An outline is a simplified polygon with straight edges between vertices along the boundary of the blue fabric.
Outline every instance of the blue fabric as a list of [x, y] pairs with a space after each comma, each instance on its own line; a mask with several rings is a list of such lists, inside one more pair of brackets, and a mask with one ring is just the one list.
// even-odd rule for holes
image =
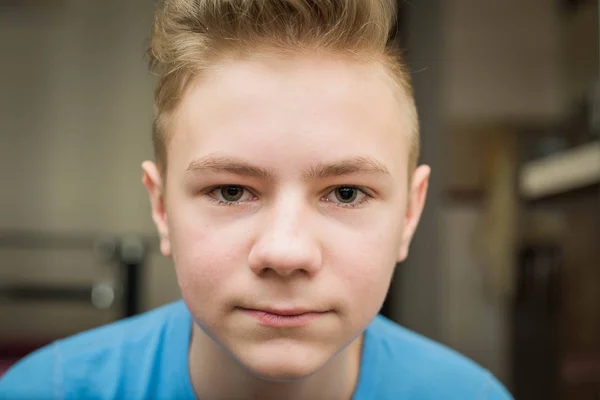
[[[181, 301], [157, 309], [142, 315], [115, 323], [56, 342], [35, 352], [19, 362], [0, 379], [0, 400], [22, 399], [195, 399], [188, 372], [187, 355], [191, 331], [191, 316]], [[381, 316], [377, 316], [366, 330], [359, 380], [353, 400], [379, 399], [410, 399], [414, 400], [437, 399], [479, 399], [502, 400], [511, 398], [507, 391], [485, 370], [457, 353], [403, 328]]]

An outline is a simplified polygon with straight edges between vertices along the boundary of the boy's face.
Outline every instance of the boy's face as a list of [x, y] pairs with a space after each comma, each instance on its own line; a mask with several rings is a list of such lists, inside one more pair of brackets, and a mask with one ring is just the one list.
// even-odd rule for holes
[[298, 378], [313, 373], [341, 349], [359, 337], [383, 304], [396, 262], [404, 259], [424, 202], [429, 171], [424, 165], [416, 170], [409, 188], [408, 158], [411, 126], [397, 88], [381, 68], [325, 58], [272, 59], [225, 61], [193, 83], [174, 116], [168, 151], [167, 182], [162, 182], [154, 163], [144, 162], [144, 182], [150, 192], [154, 219], [160, 233], [162, 253], [173, 258], [182, 295], [197, 324], [247, 368], [266, 378]]

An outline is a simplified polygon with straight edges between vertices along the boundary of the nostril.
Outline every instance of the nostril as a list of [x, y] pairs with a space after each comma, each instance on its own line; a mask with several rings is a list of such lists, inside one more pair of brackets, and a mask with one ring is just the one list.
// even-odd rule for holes
[[288, 277], [294, 275], [301, 274], [305, 272], [303, 269], [280, 268], [274, 267], [276, 268], [269, 267], [265, 267], [259, 274], [265, 277], [277, 277], [275, 276], [284, 277]]

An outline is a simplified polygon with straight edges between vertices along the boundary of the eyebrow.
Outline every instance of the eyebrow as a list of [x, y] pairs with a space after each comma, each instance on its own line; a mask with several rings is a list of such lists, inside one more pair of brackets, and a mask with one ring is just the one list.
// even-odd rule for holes
[[[361, 173], [368, 174], [377, 174], [391, 176], [389, 169], [382, 163], [375, 159], [369, 156], [357, 156], [331, 163], [319, 163], [303, 174], [303, 179], [307, 181], [322, 179], [339, 176], [343, 176]], [[210, 170], [214, 172], [225, 172], [237, 175], [257, 178], [272, 181], [276, 179], [277, 175], [274, 170], [255, 166], [241, 159], [230, 157], [210, 155], [193, 161], [189, 165], [186, 171], [201, 171]]]
[[188, 166], [187, 171], [201, 171], [210, 170], [214, 172], [226, 172], [237, 175], [259, 178], [265, 180], [274, 180], [276, 176], [275, 172], [271, 170], [255, 166], [238, 158], [220, 156], [208, 155], [208, 156], [192, 161]]
[[332, 177], [349, 175], [361, 173], [368, 174], [378, 174], [391, 176], [390, 172], [384, 164], [373, 158], [368, 156], [356, 156], [336, 162], [328, 164], [319, 163], [308, 171], [303, 177], [307, 180], [317, 180]]

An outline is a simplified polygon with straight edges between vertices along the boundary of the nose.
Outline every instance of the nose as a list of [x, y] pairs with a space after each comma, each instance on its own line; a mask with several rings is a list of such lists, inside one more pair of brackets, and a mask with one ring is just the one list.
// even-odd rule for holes
[[261, 275], [272, 273], [285, 277], [300, 273], [308, 275], [313, 275], [321, 269], [322, 255], [319, 243], [310, 224], [310, 218], [307, 218], [307, 210], [300, 202], [291, 205], [289, 201], [279, 205], [275, 205], [269, 210], [265, 210], [264, 218], [249, 254], [249, 266], [254, 273]]

